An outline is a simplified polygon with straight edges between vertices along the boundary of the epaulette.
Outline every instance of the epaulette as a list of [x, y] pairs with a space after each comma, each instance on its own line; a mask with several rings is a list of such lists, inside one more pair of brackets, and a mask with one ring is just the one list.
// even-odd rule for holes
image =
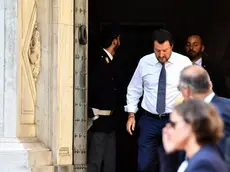
[[105, 60], [107, 64], [110, 63], [109, 58], [107, 57], [104, 58], [105, 57], [103, 56], [100, 57], [102, 58], [106, 59]]

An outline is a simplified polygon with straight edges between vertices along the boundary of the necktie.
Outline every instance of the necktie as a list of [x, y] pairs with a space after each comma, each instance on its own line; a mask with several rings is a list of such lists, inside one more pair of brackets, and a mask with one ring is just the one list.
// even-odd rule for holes
[[161, 114], [165, 112], [165, 106], [166, 90], [166, 76], [165, 63], [162, 63], [162, 67], [159, 78], [158, 87], [157, 101], [157, 105], [156, 110], [159, 114]]

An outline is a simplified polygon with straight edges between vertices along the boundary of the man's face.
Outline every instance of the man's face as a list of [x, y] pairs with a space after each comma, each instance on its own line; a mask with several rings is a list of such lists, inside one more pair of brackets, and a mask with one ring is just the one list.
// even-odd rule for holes
[[201, 57], [202, 53], [204, 50], [204, 45], [203, 45], [200, 37], [195, 35], [193, 36], [188, 37], [185, 47], [186, 52], [192, 62], [193, 61], [199, 59]]
[[120, 45], [120, 34], [118, 37], [113, 40], [114, 48], [114, 50], [117, 50]]
[[163, 63], [168, 61], [171, 55], [172, 51], [172, 47], [169, 42], [170, 41], [165, 41], [165, 42], [161, 44], [157, 41], [154, 41], [154, 52], [158, 60]]

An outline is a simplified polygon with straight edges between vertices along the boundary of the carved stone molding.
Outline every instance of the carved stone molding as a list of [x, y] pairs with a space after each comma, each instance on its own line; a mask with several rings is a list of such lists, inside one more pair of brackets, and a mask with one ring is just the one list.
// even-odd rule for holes
[[28, 54], [29, 60], [31, 67], [32, 72], [35, 83], [36, 82], [38, 78], [40, 70], [40, 65], [41, 55], [40, 50], [41, 52], [40, 39], [40, 34], [38, 30], [37, 23], [35, 23], [32, 36], [29, 49]]

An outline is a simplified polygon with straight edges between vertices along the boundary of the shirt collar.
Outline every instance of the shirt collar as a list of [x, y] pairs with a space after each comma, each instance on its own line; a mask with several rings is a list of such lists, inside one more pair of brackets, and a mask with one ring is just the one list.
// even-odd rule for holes
[[168, 62], [173, 63], [177, 63], [178, 61], [174, 54], [174, 52], [172, 52], [170, 57], [168, 61]]
[[105, 49], [103, 47], [103, 49], [109, 57], [111, 61], [113, 60], [113, 56]]
[[[170, 57], [168, 61], [166, 62], [172, 63], [176, 63], [177, 62], [175, 57], [174, 52], [172, 52]], [[157, 58], [154, 52], [155, 59], [154, 57], [154, 65], [158, 64], [159, 63], [160, 63]]]
[[204, 100], [205, 103], [210, 103], [213, 98], [215, 95], [215, 93], [213, 92], [207, 96]]
[[196, 65], [202, 66], [202, 58], [200, 58], [192, 64]]

